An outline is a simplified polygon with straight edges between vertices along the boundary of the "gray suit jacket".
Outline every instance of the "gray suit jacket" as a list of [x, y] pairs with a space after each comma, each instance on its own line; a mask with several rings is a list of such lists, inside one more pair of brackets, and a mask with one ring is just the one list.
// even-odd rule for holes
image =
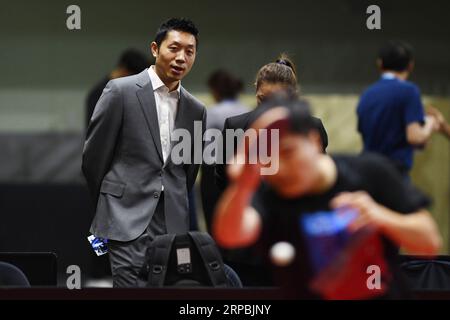
[[[146, 69], [139, 74], [110, 81], [106, 86], [96, 106], [87, 131], [83, 152], [82, 169], [96, 207], [96, 213], [89, 232], [96, 236], [119, 241], [132, 241], [142, 234], [150, 222], [160, 196], [162, 184], [164, 184], [166, 227], [168, 233], [182, 233], [188, 231], [189, 223], [187, 191], [191, 189], [195, 181], [199, 165], [189, 164], [175, 165], [168, 156], [167, 162], [163, 162], [158, 120], [153, 88]], [[191, 134], [192, 154], [194, 139], [199, 138], [194, 136], [194, 121], [202, 121], [202, 132], [206, 126], [206, 111], [203, 104], [181, 87], [179, 104], [174, 127], [187, 129]]]

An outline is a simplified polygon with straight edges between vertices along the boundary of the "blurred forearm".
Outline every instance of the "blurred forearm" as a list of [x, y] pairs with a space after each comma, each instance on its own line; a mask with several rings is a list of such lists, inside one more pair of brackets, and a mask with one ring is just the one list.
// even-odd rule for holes
[[437, 255], [442, 245], [442, 240], [436, 224], [428, 211], [424, 210], [405, 215], [395, 212], [385, 207], [382, 207], [385, 217], [384, 222], [379, 226], [382, 232], [411, 254], [433, 255]]

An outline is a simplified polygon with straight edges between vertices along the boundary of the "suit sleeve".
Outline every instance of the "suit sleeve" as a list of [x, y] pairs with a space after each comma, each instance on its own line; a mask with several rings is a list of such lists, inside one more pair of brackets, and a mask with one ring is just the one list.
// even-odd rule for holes
[[123, 104], [122, 97], [116, 84], [111, 80], [106, 86], [95, 108], [87, 130], [83, 151], [82, 162], [82, 170], [87, 182], [94, 203], [97, 203], [101, 184], [104, 177], [108, 171], [113, 158], [115, 148], [118, 134], [119, 134], [122, 122]]
[[217, 157], [217, 160], [215, 166], [215, 182], [219, 189], [219, 190], [224, 191], [226, 188], [228, 184], [228, 179], [226, 171], [226, 148], [227, 144], [226, 137], [226, 130], [229, 129], [229, 122], [227, 118], [224, 123], [224, 128], [222, 132], [222, 150], [219, 150]]
[[[185, 165], [187, 189], [189, 193], [190, 189], [191, 190], [195, 182], [200, 166], [200, 164], [192, 163], [194, 164]], [[204, 143], [203, 138], [206, 128], [207, 114], [206, 109], [207, 108], [203, 107], [202, 122], [202, 135], [200, 138], [202, 142], [202, 153], [203, 155]], [[194, 159], [194, 149], [192, 152], [192, 159]], [[194, 141], [197, 141], [197, 137], [194, 137]]]

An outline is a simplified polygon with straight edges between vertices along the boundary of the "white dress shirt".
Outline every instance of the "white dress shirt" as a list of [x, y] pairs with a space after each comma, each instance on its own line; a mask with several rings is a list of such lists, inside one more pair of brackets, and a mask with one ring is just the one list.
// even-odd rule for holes
[[180, 95], [181, 84], [179, 83], [177, 89], [170, 92], [168, 87], [163, 83], [154, 70], [154, 66], [151, 66], [148, 71], [154, 92], [160, 132], [160, 138], [164, 162], [166, 161], [171, 149], [171, 142], [170, 138], [172, 133], [173, 133]]
[[[148, 70], [148, 72], [153, 88], [156, 105], [156, 110], [157, 110], [161, 144], [164, 162], [166, 162], [171, 150], [171, 136], [174, 130], [176, 113], [177, 113], [178, 105], [180, 97], [180, 93], [181, 83], [179, 83], [177, 89], [169, 92], [169, 88], [165, 85], [155, 72], [153, 64]], [[164, 186], [162, 186], [162, 190], [164, 190]]]

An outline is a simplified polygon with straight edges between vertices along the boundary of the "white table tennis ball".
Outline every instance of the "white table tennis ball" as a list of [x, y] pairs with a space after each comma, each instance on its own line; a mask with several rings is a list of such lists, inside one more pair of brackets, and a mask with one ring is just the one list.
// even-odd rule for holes
[[289, 265], [294, 259], [296, 252], [296, 251], [293, 245], [288, 242], [278, 242], [271, 247], [270, 252], [270, 256], [271, 260], [275, 265], [283, 267]]

